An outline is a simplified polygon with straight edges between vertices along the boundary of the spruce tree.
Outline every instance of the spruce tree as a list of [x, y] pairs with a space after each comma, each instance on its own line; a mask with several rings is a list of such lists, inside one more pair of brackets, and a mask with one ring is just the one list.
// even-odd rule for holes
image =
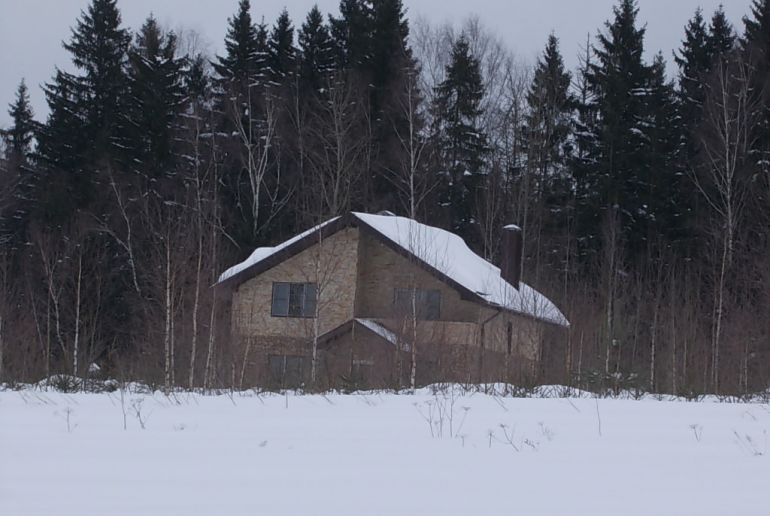
[[63, 45], [71, 54], [73, 63], [79, 73], [73, 74], [58, 70], [52, 82], [44, 87], [50, 111], [48, 122], [41, 130], [39, 138], [39, 151], [41, 160], [57, 177], [48, 177], [47, 186], [48, 212], [64, 218], [73, 208], [86, 206], [99, 197], [95, 192], [104, 163], [113, 161], [117, 153], [116, 144], [121, 138], [121, 123], [125, 114], [127, 82], [125, 71], [128, 46], [131, 38], [127, 30], [121, 28], [121, 17], [114, 0], [93, 0], [86, 11], [82, 12], [70, 40]]
[[[699, 8], [685, 27], [685, 37], [678, 53], [673, 56], [679, 69], [677, 95], [678, 99], [679, 143], [676, 168], [681, 178], [691, 175], [693, 164], [700, 160], [701, 145], [698, 136], [702, 122], [704, 103], [706, 93], [705, 86], [713, 64], [713, 57], [708, 28]], [[683, 228], [682, 236], [694, 235], [697, 218], [696, 212], [698, 193], [695, 188], [685, 188], [686, 182], [681, 185], [685, 190], [682, 195], [685, 201], [678, 227]], [[673, 120], [667, 124], [673, 124]]]
[[565, 70], [563, 59], [560, 53], [558, 40], [552, 33], [548, 39], [543, 55], [538, 59], [532, 81], [527, 96], [528, 113], [526, 118], [529, 159], [533, 160], [544, 178], [548, 176], [553, 177], [555, 171], [563, 172], [563, 168], [567, 161], [568, 151], [567, 147], [571, 131], [572, 115], [575, 105], [575, 100], [571, 91], [571, 73]]
[[565, 69], [557, 38], [550, 34], [544, 52], [537, 62], [532, 81], [526, 97], [528, 112], [525, 118], [525, 143], [527, 154], [528, 173], [524, 177], [531, 207], [526, 213], [533, 213], [520, 222], [525, 226], [525, 240], [537, 238], [538, 242], [535, 246], [535, 252], [540, 256], [542, 239], [563, 233], [567, 225], [568, 208], [572, 190], [572, 181], [567, 167], [572, 154], [573, 115], [576, 103], [571, 91], [571, 74]]
[[296, 50], [294, 46], [294, 30], [287, 10], [285, 8], [279, 16], [269, 38], [268, 45], [269, 49], [268, 66], [270, 73], [271, 80], [276, 83], [279, 84], [290, 78], [296, 70]]
[[[687, 133], [692, 134], [699, 124], [704, 96], [704, 88], [705, 76], [711, 68], [712, 57], [707, 28], [700, 7], [685, 28], [685, 38], [679, 51], [675, 57], [675, 61], [679, 68], [679, 91], [680, 111], [683, 124]], [[686, 152], [687, 158], [691, 156], [692, 148]]]
[[[678, 161], [682, 129], [678, 111], [677, 99], [674, 85], [666, 80], [666, 63], [660, 52], [655, 57], [650, 69], [645, 122], [643, 129], [646, 140], [646, 148], [644, 164], [646, 173], [644, 180], [646, 188], [640, 192], [642, 210], [645, 215], [642, 219], [647, 231], [647, 244], [651, 247], [661, 244], [665, 246], [672, 242], [677, 242], [688, 236], [686, 226], [692, 203], [692, 189], [687, 186], [684, 180], [685, 174], [680, 168]], [[662, 236], [663, 242], [655, 241]]]
[[401, 143], [399, 136], [408, 133], [408, 118], [404, 108], [406, 104], [404, 96], [408, 89], [403, 86], [419, 74], [408, 42], [409, 28], [401, 0], [373, 0], [372, 5], [372, 20], [371, 53], [366, 76], [370, 78], [370, 117], [374, 122], [374, 159], [371, 185], [369, 190], [370, 198], [366, 200], [366, 205], [376, 210], [393, 209], [397, 203], [389, 176], [399, 165], [398, 153]]
[[36, 127], [34, 120], [34, 115], [30, 104], [29, 93], [25, 81], [22, 79], [17, 89], [14, 102], [10, 104], [8, 113], [12, 119], [11, 127], [3, 132], [3, 136], [6, 146], [6, 157], [11, 164], [20, 164], [27, 161], [32, 150], [32, 143]]
[[765, 65], [770, 65], [770, 1], [766, 0], [753, 0], [751, 7], [751, 17], [747, 16], [743, 18], [745, 30], [742, 42], [744, 46], [752, 45], [754, 51], [761, 55]]
[[299, 32], [298, 39], [301, 59], [300, 68], [301, 81], [303, 90], [316, 93], [326, 86], [325, 79], [334, 69], [334, 49], [328, 28], [324, 22], [323, 15], [316, 4], [308, 14]]
[[373, 90], [372, 108], [375, 113], [394, 108], [388, 104], [392, 101], [393, 89], [416, 65], [413, 63], [411, 50], [408, 43], [409, 27], [401, 0], [373, 0], [372, 17], [371, 53], [369, 63], [371, 74]]
[[363, 70], [370, 61], [372, 53], [372, 43], [373, 15], [370, 3], [366, 0], [340, 0], [339, 10], [341, 15], [337, 18], [330, 16], [329, 19], [337, 63], [337, 67], [343, 69], [356, 69]]
[[125, 119], [129, 162], [130, 166], [150, 178], [157, 178], [163, 173], [170, 174], [173, 168], [172, 159], [172, 150], [174, 126], [183, 104], [183, 87], [182, 60], [176, 57], [177, 39], [173, 32], [165, 33], [158, 25], [154, 17], [150, 16], [142, 26], [129, 53], [129, 105], [128, 114]]
[[[751, 17], [744, 17], [745, 33], [741, 43], [744, 49], [744, 58], [752, 62], [754, 92], [761, 92], [764, 114], [757, 130], [757, 137], [753, 151], [758, 169], [762, 172], [759, 176], [764, 179], [764, 188], [756, 189], [760, 210], [765, 212], [770, 204], [770, 195], [763, 192], [770, 192], [770, 88], [768, 84], [770, 80], [770, 0], [754, 0], [751, 9]], [[762, 223], [767, 223], [770, 216], [766, 214]]]
[[218, 57], [213, 66], [224, 86], [230, 83], [237, 83], [237, 89], [242, 90], [258, 73], [262, 50], [259, 45], [257, 28], [254, 24], [250, 12], [250, 0], [240, 0], [237, 13], [228, 20], [228, 29], [225, 40], [225, 55]]
[[8, 113], [12, 121], [9, 129], [3, 131], [2, 136], [5, 143], [5, 168], [0, 175], [4, 197], [0, 217], [2, 224], [0, 228], [3, 245], [14, 250], [26, 241], [25, 230], [33, 206], [36, 183], [36, 170], [31, 159], [32, 155], [32, 144], [36, 129], [33, 111], [31, 107], [26, 83], [23, 79], [18, 86], [14, 102], [10, 104]]
[[484, 159], [488, 149], [487, 137], [479, 125], [482, 113], [481, 103], [484, 93], [479, 61], [471, 52], [468, 40], [462, 34], [453, 45], [450, 62], [446, 68], [446, 78], [435, 88], [434, 121], [434, 140], [438, 151], [436, 177], [438, 185], [439, 209], [438, 219], [463, 238], [474, 248], [478, 249], [480, 234], [477, 226], [478, 214], [477, 209], [484, 168]]
[[128, 47], [131, 39], [129, 32], [121, 26], [121, 16], [116, 4], [116, 0], [93, 0], [86, 10], [81, 16], [72, 32], [71, 40], [63, 45], [70, 52], [74, 64], [81, 74], [74, 77], [72, 81], [76, 88], [76, 94], [85, 118], [85, 130], [89, 133], [96, 159], [103, 158], [112, 151], [111, 146], [116, 136], [126, 97], [126, 82], [125, 67]]
[[735, 48], [737, 38], [732, 26], [728, 20], [721, 5], [720, 5], [713, 15], [709, 27], [709, 34], [707, 40], [707, 45], [712, 59], [726, 54]]
[[647, 109], [649, 105], [645, 97], [648, 93], [649, 69], [642, 60], [645, 28], [636, 28], [638, 9], [635, 0], [622, 0], [614, 9], [614, 21], [606, 23], [607, 32], [597, 35], [598, 44], [594, 48], [596, 62], [591, 64], [587, 78], [595, 100], [598, 119], [596, 161], [587, 188], [580, 189], [585, 198], [581, 200], [584, 207], [582, 215], [581, 240], [585, 242], [599, 242], [598, 233], [607, 220], [617, 221], [622, 239], [628, 241], [631, 251], [637, 251], [644, 246], [647, 235], [645, 220], [653, 216], [643, 204], [641, 193], [647, 186], [645, 178], [645, 138], [642, 121], [648, 118]]

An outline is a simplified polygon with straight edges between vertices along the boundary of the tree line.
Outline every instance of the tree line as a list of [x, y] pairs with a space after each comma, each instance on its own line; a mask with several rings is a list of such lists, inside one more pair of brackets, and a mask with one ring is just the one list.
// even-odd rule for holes
[[50, 112], [44, 122], [35, 120], [24, 80], [10, 106], [11, 124], [3, 133], [0, 197], [0, 381], [31, 381], [60, 372], [87, 377], [96, 363], [114, 377], [195, 388], [234, 386], [239, 363], [225, 336], [229, 322], [212, 286], [223, 269], [247, 256], [257, 246], [272, 245], [326, 219], [351, 210], [396, 212], [458, 233], [478, 253], [494, 262], [499, 258], [502, 226], [517, 222], [524, 232], [523, 278], [562, 305], [573, 325], [547, 341], [534, 382], [557, 382], [593, 388], [636, 388], [677, 393], [750, 392], [766, 388], [770, 379], [770, 45], [770, 0], [755, 0], [740, 29], [731, 25], [721, 8], [708, 16], [699, 9], [685, 27], [681, 47], [673, 54], [678, 76], [667, 78], [665, 55], [644, 59], [645, 28], [638, 23], [636, 0], [619, 0], [604, 27], [586, 39], [576, 71], [566, 69], [556, 35], [551, 34], [536, 64], [524, 63], [473, 17], [458, 27], [408, 21], [401, 0], [341, 0], [338, 14], [325, 15], [315, 6], [297, 28], [285, 9], [272, 25], [254, 18], [249, 0], [240, 0], [228, 24], [223, 55], [206, 55], [196, 34], [171, 32], [150, 16], [135, 34], [123, 26], [116, 0], [91, 0], [64, 43], [74, 72], [58, 69], [43, 87]]

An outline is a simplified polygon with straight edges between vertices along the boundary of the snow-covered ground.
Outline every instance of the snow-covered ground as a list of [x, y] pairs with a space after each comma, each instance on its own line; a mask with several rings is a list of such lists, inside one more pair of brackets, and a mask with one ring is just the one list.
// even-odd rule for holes
[[95, 394], [65, 394], [27, 390], [0, 392], [0, 516], [48, 515], [224, 515], [584, 515], [599, 516], [770, 515], [770, 407], [760, 404], [576, 398], [518, 399], [481, 395], [386, 394], [312, 396], [250, 395], [219, 396], [143, 394]]

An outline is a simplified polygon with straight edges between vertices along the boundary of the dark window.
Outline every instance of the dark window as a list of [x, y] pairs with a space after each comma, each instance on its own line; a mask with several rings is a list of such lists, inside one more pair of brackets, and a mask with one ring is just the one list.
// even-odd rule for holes
[[513, 327], [512, 322], [508, 322], [507, 327], [507, 354], [511, 355], [512, 351], [513, 329]]
[[306, 370], [306, 358], [301, 356], [279, 355], [269, 355], [268, 360], [272, 379], [276, 385], [284, 387], [295, 387], [300, 386], [303, 381]]
[[275, 317], [314, 317], [316, 309], [316, 300], [317, 288], [315, 283], [291, 283], [277, 282], [273, 283], [271, 315]]
[[396, 288], [394, 294], [394, 303], [399, 315], [411, 315], [414, 307], [416, 311], [415, 315], [417, 319], [428, 320], [436, 320], [440, 319], [441, 294], [439, 290], [408, 289]]

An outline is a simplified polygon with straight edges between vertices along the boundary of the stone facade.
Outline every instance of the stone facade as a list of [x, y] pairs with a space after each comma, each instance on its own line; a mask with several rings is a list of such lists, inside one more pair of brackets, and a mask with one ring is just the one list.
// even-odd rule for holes
[[[539, 357], [542, 323], [461, 298], [461, 293], [439, 279], [411, 258], [397, 252], [374, 236], [356, 227], [347, 227], [239, 285], [232, 294], [231, 313], [231, 334], [240, 345], [235, 358], [243, 386], [281, 383], [275, 372], [282, 360], [300, 371], [301, 381], [308, 381], [313, 341], [318, 338], [317, 385], [327, 387], [371, 388], [403, 385], [408, 382], [412, 342], [417, 346], [419, 383], [442, 381], [514, 381], [531, 371]], [[274, 317], [270, 314], [273, 282], [314, 283], [318, 285], [318, 318]], [[401, 313], [394, 302], [396, 289], [416, 289], [440, 291], [440, 311], [437, 320], [417, 320], [408, 313]], [[376, 321], [399, 337], [396, 344], [354, 322], [357, 318]]]

